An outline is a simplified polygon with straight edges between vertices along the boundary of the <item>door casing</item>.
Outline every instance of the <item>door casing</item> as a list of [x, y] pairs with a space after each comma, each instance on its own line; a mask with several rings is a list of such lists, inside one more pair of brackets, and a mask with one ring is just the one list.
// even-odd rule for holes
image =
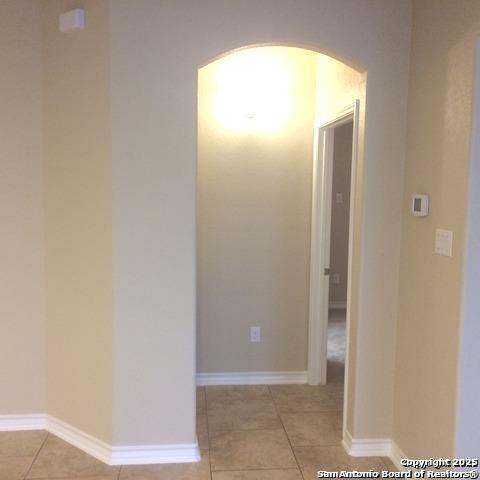
[[[330, 264], [330, 246], [333, 151], [334, 128], [353, 121], [349, 223], [348, 258], [347, 296], [346, 313], [346, 345], [344, 411], [346, 413], [349, 346], [349, 340], [352, 282], [352, 262], [354, 229], [355, 193], [358, 147], [359, 117], [359, 99], [355, 101], [320, 125], [315, 127], [314, 140], [312, 201], [310, 272], [309, 322], [308, 347], [308, 369], [307, 376], [309, 385], [321, 385], [327, 383], [327, 343], [329, 280], [329, 275], [324, 273], [324, 269], [329, 268]], [[345, 430], [346, 415], [344, 415], [344, 428]]]

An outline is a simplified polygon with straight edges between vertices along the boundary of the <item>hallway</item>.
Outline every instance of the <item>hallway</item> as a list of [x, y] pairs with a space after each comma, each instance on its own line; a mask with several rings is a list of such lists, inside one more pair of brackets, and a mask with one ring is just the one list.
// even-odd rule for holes
[[202, 455], [202, 462], [190, 464], [109, 467], [52, 435], [40, 431], [0, 433], [0, 479], [7, 480], [40, 479], [127, 480], [314, 480], [318, 469], [331, 471], [344, 470], [395, 469], [388, 459], [379, 457], [363, 458], [348, 457], [341, 445], [341, 429], [342, 383], [333, 383], [325, 386], [293, 385], [271, 385], [198, 387], [197, 392], [197, 432]]

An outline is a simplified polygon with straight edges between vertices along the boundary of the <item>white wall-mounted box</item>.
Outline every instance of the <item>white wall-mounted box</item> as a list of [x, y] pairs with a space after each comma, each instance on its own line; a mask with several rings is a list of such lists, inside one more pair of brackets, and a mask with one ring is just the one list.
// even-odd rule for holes
[[81, 30], [85, 28], [85, 10], [80, 8], [63, 13], [59, 17], [59, 30], [63, 33], [67, 33], [76, 31]]
[[425, 194], [415, 194], [412, 198], [412, 203], [411, 207], [413, 215], [423, 217], [427, 216], [429, 212], [429, 196]]

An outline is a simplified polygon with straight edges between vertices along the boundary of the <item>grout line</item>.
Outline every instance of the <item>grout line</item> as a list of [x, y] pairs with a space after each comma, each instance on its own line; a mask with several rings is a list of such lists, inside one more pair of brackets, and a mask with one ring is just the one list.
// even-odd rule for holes
[[254, 472], [259, 471], [263, 472], [276, 471], [281, 470], [281, 471], [285, 470], [298, 471], [298, 467], [291, 466], [289, 467], [284, 467], [279, 466], [275, 467], [248, 467], [239, 469], [238, 467], [232, 469], [227, 469], [223, 468], [218, 470], [215, 470], [214, 473], [218, 473], [245, 472]]
[[45, 438], [37, 452], [32, 461], [29, 468], [25, 474], [23, 478], [24, 479], [26, 479], [28, 476], [31, 470], [41, 451], [50, 435], [50, 433], [46, 432], [47, 434], [45, 437]]
[[120, 464], [118, 473], [117, 478], [117, 480], [120, 480], [120, 477], [122, 469], [123, 466], [121, 465]]
[[299, 471], [301, 476], [305, 480], [302, 469], [301, 470], [300, 465], [289, 437], [285, 427], [283, 421], [272, 393], [271, 388], [268, 384], [267, 387], [274, 405], [275, 409], [276, 412], [286, 436], [288, 442], [290, 447]]

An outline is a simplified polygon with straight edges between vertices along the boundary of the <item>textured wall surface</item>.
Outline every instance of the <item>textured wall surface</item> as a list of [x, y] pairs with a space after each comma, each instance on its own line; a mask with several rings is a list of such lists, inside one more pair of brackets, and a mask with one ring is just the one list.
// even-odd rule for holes
[[[400, 303], [396, 359], [395, 422], [394, 437], [407, 456], [416, 457], [427, 455], [450, 456], [454, 454], [455, 425], [463, 258], [470, 148], [473, 76], [476, 38], [480, 29], [480, 5], [477, 1], [419, 0], [414, 3], [408, 127], [408, 144], [402, 240]], [[435, 228], [451, 229], [454, 235], [453, 258], [445, 257], [434, 254]], [[410, 214], [411, 195], [420, 192], [429, 193], [431, 200], [430, 216], [417, 219]]]
[[[42, 5], [45, 199], [49, 412], [94, 436], [117, 445], [195, 443], [196, 223], [197, 83], [198, 69], [224, 53], [242, 47], [263, 44], [300, 46], [336, 56], [367, 75], [368, 110], [361, 94], [362, 139], [359, 149], [354, 245], [348, 421], [349, 429], [354, 437], [383, 437], [391, 435], [393, 334], [397, 311], [399, 244], [410, 27], [410, 2], [392, 0], [280, 1], [276, 0], [231, 2], [208, 0], [200, 2], [137, 0], [86, 0], [87, 29], [73, 35], [58, 34], [58, 14], [78, 5], [70, 0], [44, 0]], [[21, 81], [36, 76], [35, 53]], [[342, 106], [341, 98], [322, 99], [326, 112], [335, 105]], [[41, 261], [34, 254], [35, 274], [40, 279]], [[41, 311], [38, 283], [31, 289]], [[37, 114], [27, 107], [25, 118], [34, 122]], [[32, 138], [32, 151], [39, 149], [39, 137]]]
[[[382, 438], [391, 434], [393, 394], [393, 337], [397, 315], [398, 273], [400, 228], [411, 13], [409, 1], [380, 0], [334, 1], [303, 0], [299, 2], [249, 0], [233, 3], [216, 0], [192, 2], [137, 0], [114, 0], [112, 5], [112, 76], [114, 317], [115, 321], [114, 352], [121, 352], [114, 374], [114, 397], [120, 400], [114, 407], [115, 440], [120, 442], [129, 437], [133, 442], [177, 443], [194, 441], [194, 414], [196, 302], [195, 237], [196, 221], [197, 77], [199, 68], [233, 49], [265, 43], [299, 46], [333, 54], [368, 73], [367, 96], [369, 104], [365, 116], [365, 142], [361, 145], [356, 225], [358, 234], [354, 251], [354, 267], [358, 273], [353, 285], [352, 340], [359, 348], [351, 347], [352, 374], [368, 380], [354, 385], [348, 415], [353, 436]], [[136, 407], [140, 391], [144, 400], [141, 413]]]
[[109, 41], [109, 2], [92, 0], [83, 2], [88, 16], [86, 30], [70, 34], [61, 34], [58, 29], [58, 15], [72, 8], [72, 2], [64, 0], [42, 2], [43, 28], [44, 158], [46, 202], [46, 246], [48, 337], [48, 413], [106, 442], [111, 441], [112, 399], [112, 256], [111, 161]]
[[[306, 371], [308, 306], [313, 135], [315, 112], [317, 53], [285, 47], [265, 47], [247, 50], [225, 57], [199, 70], [198, 225], [198, 353], [198, 372], [245, 371]], [[252, 108], [256, 118], [243, 120], [248, 113], [232, 103], [244, 94], [245, 109]], [[262, 330], [261, 343], [250, 343], [250, 326], [260, 326]], [[219, 107], [235, 111], [234, 119], [224, 118]], [[264, 129], [263, 118], [275, 128]], [[248, 105], [248, 97], [253, 97], [252, 105]]]
[[41, 129], [42, 124], [41, 81], [40, 11], [38, 3], [25, 0], [9, 0], [0, 2], [0, 61], [2, 68], [0, 79], [0, 254], [0, 414], [12, 414], [44, 412], [46, 408], [46, 346], [44, 252], [42, 148]]

